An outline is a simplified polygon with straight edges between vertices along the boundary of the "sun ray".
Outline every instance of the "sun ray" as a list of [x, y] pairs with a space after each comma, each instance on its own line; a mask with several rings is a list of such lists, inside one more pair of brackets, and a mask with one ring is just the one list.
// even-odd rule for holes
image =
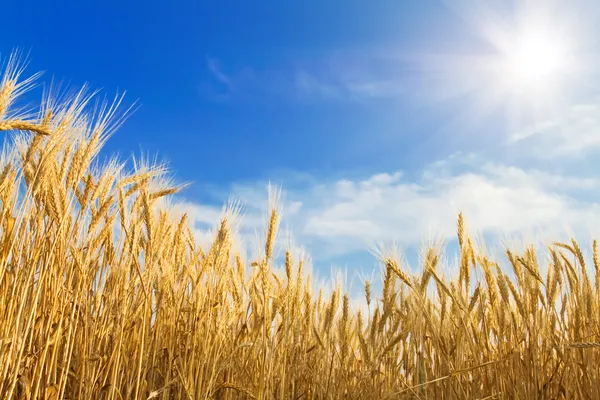
[[513, 133], [527, 126], [547, 120], [568, 107], [569, 99], [579, 85], [585, 85], [584, 71], [586, 67], [584, 24], [577, 14], [583, 11], [575, 6], [566, 7], [561, 3], [548, 0], [515, 2], [513, 6], [492, 7], [498, 3], [460, 0], [447, 0], [446, 4], [470, 29], [473, 41], [462, 45], [457, 40], [455, 49], [444, 54], [430, 54], [422, 58], [421, 63], [426, 64], [426, 70], [443, 77], [445, 82], [439, 82], [439, 90], [446, 93], [443, 98], [460, 97], [469, 104], [457, 119], [465, 119], [466, 126], [485, 125], [491, 114], [502, 113], [506, 133]]

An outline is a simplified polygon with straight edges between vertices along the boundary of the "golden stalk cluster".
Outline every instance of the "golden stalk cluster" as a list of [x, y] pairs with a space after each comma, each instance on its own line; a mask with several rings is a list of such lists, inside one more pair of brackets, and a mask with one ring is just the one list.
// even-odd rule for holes
[[33, 79], [19, 80], [22, 71], [12, 57], [0, 85], [0, 130], [16, 134], [0, 156], [0, 398], [7, 399], [397, 399], [457, 399], [600, 398], [600, 307], [600, 265], [596, 241], [591, 262], [587, 263], [577, 242], [551, 244], [547, 264], [542, 268], [533, 247], [521, 254], [505, 251], [511, 270], [502, 270], [496, 262], [477, 252], [466, 231], [462, 215], [458, 218], [459, 275], [452, 281], [439, 273], [440, 253], [434, 247], [425, 253], [421, 276], [410, 274], [399, 260], [382, 256], [383, 292], [376, 300], [370, 282], [365, 282], [366, 309], [352, 310], [350, 297], [339, 288], [330, 294], [315, 292], [301, 260], [286, 252], [280, 276], [273, 255], [280, 216], [273, 207], [265, 237], [264, 255], [247, 263], [237, 251], [231, 221], [223, 217], [211, 246], [199, 248], [185, 215], [178, 220], [159, 200], [181, 188], [168, 183], [164, 168], [142, 165], [127, 173], [124, 165], [112, 160], [102, 167], [91, 165], [107, 137], [116, 127], [118, 102], [89, 114], [90, 97], [81, 92], [61, 101], [44, 99], [38, 115], [21, 115], [12, 109], [17, 98], [32, 85]]

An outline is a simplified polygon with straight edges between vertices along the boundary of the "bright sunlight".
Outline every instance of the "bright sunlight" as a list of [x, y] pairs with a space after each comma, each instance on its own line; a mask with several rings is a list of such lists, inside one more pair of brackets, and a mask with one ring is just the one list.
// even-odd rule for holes
[[550, 32], [528, 32], [517, 37], [517, 43], [505, 54], [508, 73], [514, 84], [523, 89], [528, 90], [536, 90], [547, 86], [561, 77], [561, 75], [567, 72], [567, 66], [566, 59], [567, 51], [562, 43], [551, 37]]
[[519, 10], [511, 24], [489, 24], [482, 33], [493, 47], [495, 54], [488, 61], [488, 79], [491, 86], [495, 86], [495, 90], [505, 102], [518, 103], [519, 107], [540, 112], [553, 112], [548, 109], [559, 103], [564, 93], [576, 78], [576, 66], [580, 61], [577, 55], [577, 46], [580, 41], [577, 33], [572, 26], [564, 22], [564, 18], [556, 11], [552, 13], [540, 6]]
[[470, 104], [455, 118], [470, 126], [481, 125], [489, 115], [499, 112], [504, 114], [505, 131], [511, 135], [563, 113], [568, 106], [570, 96], [585, 84], [585, 79], [588, 33], [584, 22], [586, 14], [582, 7], [568, 6], [564, 3], [543, 1], [520, 2], [513, 5], [495, 6], [463, 0], [446, 0], [447, 5], [463, 22], [468, 28], [469, 35], [456, 40], [454, 52], [449, 54], [445, 50], [428, 56], [431, 63], [426, 67], [437, 73], [434, 79], [439, 79], [440, 100], [452, 96], [464, 96]]

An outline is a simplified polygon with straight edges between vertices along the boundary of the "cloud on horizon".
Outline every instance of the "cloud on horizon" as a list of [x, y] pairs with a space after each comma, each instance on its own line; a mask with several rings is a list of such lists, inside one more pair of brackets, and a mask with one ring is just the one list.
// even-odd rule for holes
[[[455, 236], [457, 213], [463, 211], [471, 232], [499, 238], [519, 234], [538, 239], [558, 239], [572, 233], [586, 236], [600, 234], [600, 204], [597, 199], [600, 194], [600, 179], [524, 168], [483, 160], [476, 156], [463, 156], [459, 154], [423, 168], [418, 177], [410, 178], [402, 171], [378, 173], [362, 179], [313, 180], [306, 188], [295, 188], [293, 182], [285, 182], [283, 195], [284, 225], [289, 227], [297, 243], [305, 247], [317, 259], [338, 259], [372, 249], [374, 244], [395, 242], [402, 247], [417, 246], [434, 239], [452, 240]], [[232, 185], [229, 193], [246, 207], [241, 231], [242, 237], [258, 239], [258, 245], [265, 225], [267, 198], [266, 181]], [[181, 211], [186, 211], [200, 233], [217, 222], [222, 206], [202, 205], [187, 200], [175, 205]], [[219, 191], [216, 198], [227, 201]]]

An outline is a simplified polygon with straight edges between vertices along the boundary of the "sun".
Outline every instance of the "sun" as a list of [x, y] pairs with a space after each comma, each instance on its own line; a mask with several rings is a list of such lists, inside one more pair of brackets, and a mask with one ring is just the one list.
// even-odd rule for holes
[[516, 32], [507, 44], [499, 49], [499, 62], [502, 66], [497, 73], [496, 79], [504, 84], [509, 91], [517, 92], [521, 95], [529, 95], [533, 96], [546, 93], [557, 88], [569, 73], [570, 68], [569, 61], [569, 48], [566, 41], [550, 29], [530, 28]]
[[566, 72], [565, 54], [566, 52], [562, 45], [551, 39], [548, 34], [538, 33], [524, 35], [506, 55], [506, 60], [508, 72], [517, 85], [524, 85], [524, 86], [545, 84], [554, 79], [558, 78], [562, 73]]

